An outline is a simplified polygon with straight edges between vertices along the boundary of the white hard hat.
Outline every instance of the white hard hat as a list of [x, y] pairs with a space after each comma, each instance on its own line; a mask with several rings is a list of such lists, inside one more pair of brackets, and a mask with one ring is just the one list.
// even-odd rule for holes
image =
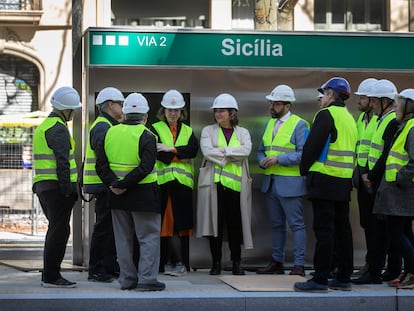
[[99, 92], [96, 99], [96, 105], [99, 105], [107, 101], [123, 102], [125, 99], [121, 91], [116, 88], [112, 87], [106, 87]]
[[397, 89], [394, 84], [390, 81], [385, 79], [381, 79], [383, 80], [379, 80], [372, 85], [370, 90], [366, 96], [371, 97], [384, 98], [388, 98], [393, 100], [398, 93]]
[[78, 93], [74, 88], [65, 86], [56, 90], [53, 94], [51, 100], [52, 107], [58, 110], [63, 110], [70, 109], [74, 110], [80, 108], [81, 108], [80, 97]]
[[132, 93], [127, 96], [123, 105], [122, 112], [125, 114], [137, 113], [142, 114], [149, 112], [149, 108], [147, 100], [142, 94], [138, 93]]
[[227, 93], [222, 93], [215, 98], [212, 107], [211, 105], [211, 109], [219, 108], [223, 108], [234, 109], [238, 110], [238, 105], [236, 99], [231, 95]]
[[359, 84], [357, 92], [353, 93], [356, 95], [366, 95], [369, 93], [370, 89], [374, 83], [376, 83], [378, 80], [374, 78], [368, 78], [364, 80]]
[[296, 101], [295, 97], [294, 92], [291, 87], [290, 87], [286, 85], [279, 85], [274, 88], [270, 94], [266, 96], [266, 99], [273, 101], [292, 102]]
[[181, 93], [176, 90], [173, 89], [168, 91], [164, 94], [162, 99], [161, 104], [164, 108], [173, 109], [179, 109], [184, 107], [185, 106], [185, 102], [183, 97]]
[[398, 96], [404, 98], [409, 99], [413, 101], [414, 101], [414, 89], [410, 88], [409, 89], [405, 89], [398, 94]]

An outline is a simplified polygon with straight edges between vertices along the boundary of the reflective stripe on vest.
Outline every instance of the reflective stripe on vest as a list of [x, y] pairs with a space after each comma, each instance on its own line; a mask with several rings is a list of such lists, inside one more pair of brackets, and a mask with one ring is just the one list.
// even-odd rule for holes
[[[127, 174], [137, 167], [138, 167], [141, 162], [139, 155], [139, 140], [144, 131], [147, 131], [153, 135], [143, 124], [134, 125], [120, 124], [109, 129], [108, 130], [105, 139], [104, 145], [106, 156], [107, 156], [110, 168], [119, 179], [119, 180], [123, 180]], [[152, 172], [142, 179], [138, 184], [152, 183], [157, 181], [157, 173], [156, 175], [155, 164]]]
[[[49, 180], [58, 180], [57, 171], [56, 173], [57, 166], [56, 159], [53, 150], [48, 145], [46, 139], [46, 131], [48, 130], [58, 123], [62, 123], [67, 129], [67, 125], [58, 117], [47, 117], [36, 129], [34, 133], [34, 142], [33, 146], [34, 158], [34, 165], [35, 171], [34, 182]], [[71, 147], [69, 154], [70, 180], [72, 182], [76, 182], [78, 174], [76, 163], [74, 156], [75, 143], [68, 130]]]
[[[239, 192], [241, 191], [242, 169], [242, 161], [228, 163], [223, 167], [222, 167], [215, 163], [214, 170], [214, 183], [220, 183], [224, 186], [233, 190]], [[220, 127], [219, 129], [218, 134], [218, 147], [236, 147], [241, 145], [234, 131], [233, 131], [232, 135], [228, 144], [227, 145], [226, 139]]]
[[[157, 160], [156, 166], [157, 172], [157, 180], [160, 185], [176, 179], [180, 183], [192, 189], [194, 185], [194, 166], [190, 163], [185, 163], [181, 161], [177, 162], [171, 162], [170, 164], [166, 164], [161, 161]], [[153, 125], [159, 135], [160, 142], [170, 147], [186, 146], [187, 145], [192, 134], [192, 128], [181, 122], [180, 132], [177, 135], [175, 145], [173, 140], [173, 136], [167, 123], [163, 121], [161, 121], [154, 124]]]
[[310, 170], [334, 177], [345, 178], [351, 178], [353, 173], [355, 156], [355, 150], [358, 134], [355, 120], [345, 107], [331, 106], [321, 110], [327, 109], [330, 113], [334, 121], [334, 125], [337, 130], [337, 138], [335, 142], [329, 144], [326, 161], [322, 162], [317, 161], [311, 166]]
[[102, 184], [101, 178], [97, 175], [95, 167], [96, 161], [96, 155], [94, 150], [92, 150], [90, 143], [90, 134], [92, 130], [97, 124], [102, 122], [107, 123], [112, 128], [112, 124], [106, 117], [99, 116], [93, 123], [90, 128], [89, 132], [89, 136], [87, 142], [86, 150], [84, 167], [83, 174], [83, 184], [87, 185], [98, 184]]
[[[302, 120], [299, 116], [292, 114], [280, 127], [276, 134], [272, 140], [273, 130], [277, 120], [273, 119], [269, 120], [263, 136], [263, 143], [266, 157], [271, 156], [277, 156], [281, 154], [292, 153], [296, 151], [296, 146], [291, 143], [291, 138], [296, 127], [298, 123]], [[285, 166], [273, 165], [265, 169], [265, 175], [269, 175], [294, 176], [300, 176], [299, 165]]]
[[395, 119], [395, 112], [390, 112], [389, 114], [385, 116], [386, 117], [378, 122], [381, 122], [377, 125], [377, 129], [372, 137], [372, 139], [368, 155], [368, 166], [370, 170], [374, 167], [376, 163], [381, 156], [383, 151], [384, 145], [384, 141], [382, 137], [388, 124], [394, 119]]
[[405, 148], [407, 137], [409, 132], [414, 126], [414, 119], [410, 119], [405, 125], [403, 129], [395, 140], [391, 148], [388, 156], [386, 161], [385, 180], [388, 182], [392, 182], [396, 181], [397, 174], [401, 168], [407, 165], [409, 160], [409, 156]]
[[363, 119], [365, 113], [361, 113], [357, 120], [358, 138], [356, 148], [357, 164], [362, 167], [366, 166], [368, 159], [368, 155], [370, 148], [372, 138], [376, 130], [378, 123], [378, 117], [375, 115], [373, 115], [367, 125], [365, 123]]

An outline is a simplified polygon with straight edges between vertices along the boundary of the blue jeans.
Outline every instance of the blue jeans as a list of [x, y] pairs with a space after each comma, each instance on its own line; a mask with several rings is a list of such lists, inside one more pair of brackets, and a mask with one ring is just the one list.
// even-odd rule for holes
[[287, 236], [286, 223], [292, 232], [294, 251], [294, 265], [300, 266], [304, 266], [305, 261], [306, 241], [306, 232], [303, 217], [302, 197], [282, 197], [277, 194], [273, 185], [271, 190], [266, 193], [266, 201], [271, 223], [272, 235], [272, 259], [283, 264], [285, 255], [285, 247]]

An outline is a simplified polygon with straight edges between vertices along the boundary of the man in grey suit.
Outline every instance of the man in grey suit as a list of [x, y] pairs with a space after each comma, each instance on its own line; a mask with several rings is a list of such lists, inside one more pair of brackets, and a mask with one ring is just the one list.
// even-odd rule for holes
[[296, 99], [292, 88], [286, 85], [278, 85], [266, 98], [269, 103], [272, 118], [267, 122], [257, 154], [257, 158], [260, 166], [265, 171], [261, 191], [265, 193], [267, 206], [271, 223], [272, 235], [272, 260], [266, 267], [256, 270], [257, 274], [284, 274], [285, 245], [287, 236], [286, 222], [292, 232], [294, 248], [294, 266], [289, 275], [305, 275], [304, 266], [306, 246], [306, 232], [303, 217], [302, 198], [306, 193], [306, 186], [304, 178], [300, 175], [299, 164], [301, 160], [302, 150], [305, 140], [305, 134], [308, 130], [308, 123], [304, 120], [290, 111], [292, 104]]

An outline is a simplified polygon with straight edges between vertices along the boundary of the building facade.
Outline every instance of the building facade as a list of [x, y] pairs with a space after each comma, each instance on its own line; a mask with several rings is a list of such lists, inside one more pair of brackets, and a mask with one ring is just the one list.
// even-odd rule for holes
[[[82, 28], [120, 26], [147, 28], [184, 28], [237, 30], [344, 31], [409, 32], [414, 30], [414, 0], [247, 0], [186, 0], [166, 1], [162, 0], [142, 1], [116, 0], [82, 1]], [[53, 89], [63, 84], [72, 84], [72, 3], [80, 0], [0, 0], [0, 114], [9, 114], [22, 113], [40, 110], [46, 111], [50, 109], [48, 102]]]

